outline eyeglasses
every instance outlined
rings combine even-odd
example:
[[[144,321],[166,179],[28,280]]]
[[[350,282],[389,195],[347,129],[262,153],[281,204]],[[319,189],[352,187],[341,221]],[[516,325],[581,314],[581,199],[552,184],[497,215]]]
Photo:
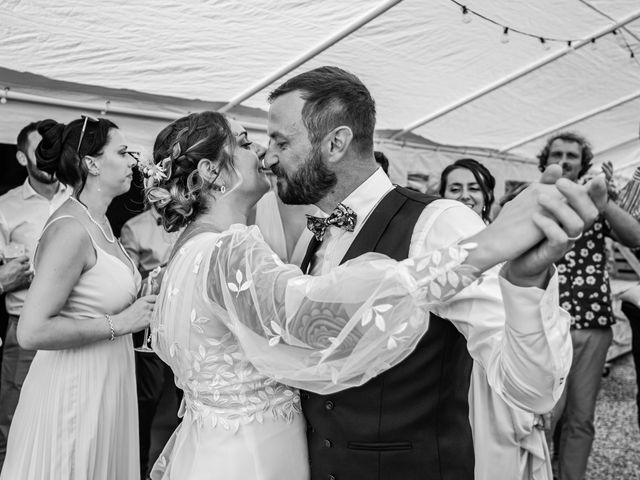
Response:
[[[83,140],[88,120],[89,121],[94,122],[96,123],[100,121],[97,118],[86,115],[81,115],[81,118],[84,118],[84,121],[80,136],[79,141],[77,148],[77,154],[79,155],[80,148]]]
[[[130,155],[138,164],[141,160],[141,152],[137,151],[132,151],[127,150],[123,153]]]

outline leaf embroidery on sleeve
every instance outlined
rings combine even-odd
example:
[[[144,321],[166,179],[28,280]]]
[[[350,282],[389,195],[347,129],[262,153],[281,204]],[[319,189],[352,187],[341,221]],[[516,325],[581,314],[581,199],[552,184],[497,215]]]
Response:
[[[236,293],[236,298],[240,292],[247,290],[251,285],[251,280],[243,281],[244,277],[241,271],[239,269],[236,273],[236,283],[230,282],[227,283],[229,290]]]
[[[280,325],[273,321],[271,321],[271,329],[277,334],[269,340],[269,346],[273,347],[279,343],[281,339],[282,331]]]
[[[366,326],[373,318],[375,324],[378,329],[384,332],[386,329],[386,323],[382,314],[386,312],[392,308],[392,304],[381,304],[374,307],[366,312],[363,316],[361,322],[362,326]]]

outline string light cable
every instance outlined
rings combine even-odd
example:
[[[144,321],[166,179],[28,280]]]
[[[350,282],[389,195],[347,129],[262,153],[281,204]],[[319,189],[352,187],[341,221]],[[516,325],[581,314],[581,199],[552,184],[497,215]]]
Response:
[[[470,8],[457,0],[449,0],[460,8],[462,13],[462,23],[469,24],[474,16],[499,27],[502,32],[500,39],[500,43],[507,44],[510,40],[509,35],[512,33],[536,39],[539,41],[544,50],[549,50],[552,43],[562,43],[571,48],[573,43],[582,40],[578,38],[561,38],[544,36],[505,25],[489,17]],[[615,38],[617,45],[629,53],[630,61],[640,64],[634,51],[621,30],[614,30],[610,32]],[[597,40],[601,37],[595,37],[590,40],[592,50],[597,50]]]

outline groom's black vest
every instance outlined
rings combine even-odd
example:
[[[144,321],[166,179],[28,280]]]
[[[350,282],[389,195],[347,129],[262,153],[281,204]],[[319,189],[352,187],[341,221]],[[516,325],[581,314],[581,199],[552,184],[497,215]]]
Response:
[[[472,362],[464,338],[451,323],[432,314],[428,330],[415,349],[403,362],[361,386],[325,396],[302,391],[302,406],[308,422],[308,440],[312,480],[473,480],[474,456],[471,431],[468,416],[468,392]],[[367,252],[379,252],[397,260],[407,259],[414,227],[425,206],[435,198],[397,187],[380,202],[362,228],[342,261],[346,261]]]

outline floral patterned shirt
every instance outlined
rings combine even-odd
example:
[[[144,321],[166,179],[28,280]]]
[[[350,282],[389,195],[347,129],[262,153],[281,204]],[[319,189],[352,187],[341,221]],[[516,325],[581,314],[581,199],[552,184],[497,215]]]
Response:
[[[581,238],[577,240],[574,246],[557,264],[560,292],[560,305],[571,314],[571,328],[579,329],[590,328],[604,328],[616,323],[612,313],[609,276],[606,266],[605,238],[609,233],[609,229],[603,218],[599,217],[590,229],[586,230]]]

